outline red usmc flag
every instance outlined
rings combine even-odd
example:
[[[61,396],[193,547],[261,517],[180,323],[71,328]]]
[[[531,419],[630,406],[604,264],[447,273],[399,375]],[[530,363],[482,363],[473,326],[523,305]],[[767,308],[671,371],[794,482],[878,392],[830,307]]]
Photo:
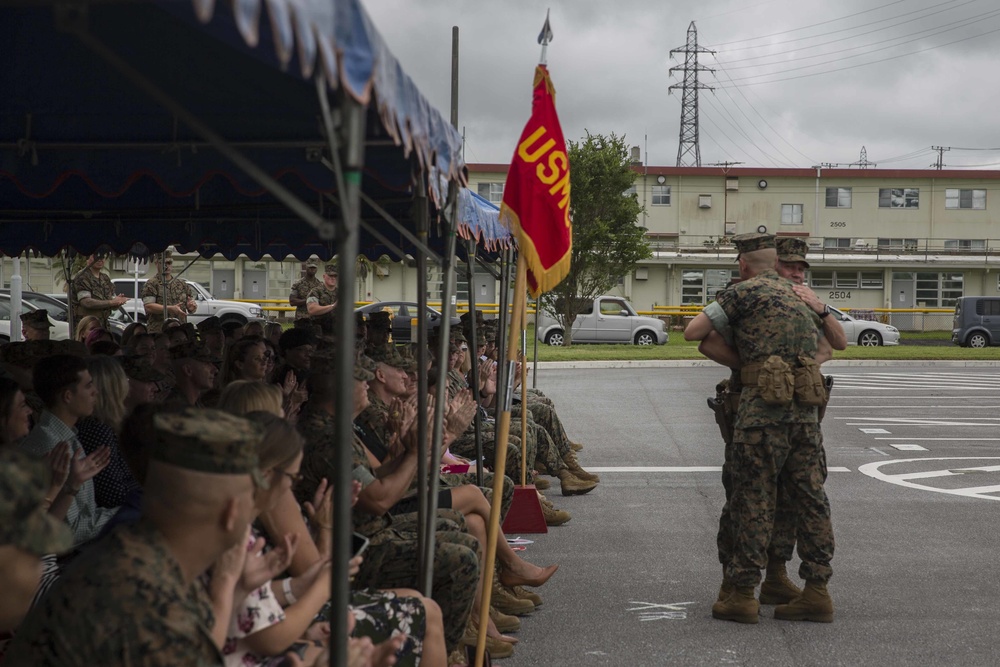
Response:
[[[569,272],[572,246],[572,232],[569,212],[570,202],[570,183],[569,164],[564,140],[555,107],[555,92],[546,67],[539,64],[535,71],[532,114],[524,129],[513,157],[504,190],[500,216],[507,226],[517,234],[519,251],[526,261],[529,292],[534,298],[558,285]]]

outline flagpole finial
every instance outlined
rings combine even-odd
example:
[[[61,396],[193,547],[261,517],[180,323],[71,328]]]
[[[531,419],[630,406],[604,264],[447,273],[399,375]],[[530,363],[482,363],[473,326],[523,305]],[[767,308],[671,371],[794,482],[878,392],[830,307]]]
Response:
[[[545,65],[547,61],[547,47],[554,37],[551,29],[549,16],[550,10],[547,9],[545,22],[541,31],[538,37],[538,42],[542,47],[540,59],[540,64]]]

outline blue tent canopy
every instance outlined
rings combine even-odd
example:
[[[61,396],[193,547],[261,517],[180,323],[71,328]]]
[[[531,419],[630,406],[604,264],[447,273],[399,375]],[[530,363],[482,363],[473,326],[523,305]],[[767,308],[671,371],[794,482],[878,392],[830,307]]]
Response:
[[[444,206],[447,182],[465,184],[460,136],[426,101],[385,45],[357,0],[267,1],[239,0],[216,7],[212,0],[165,0],[151,3],[96,3],[69,10],[34,5],[0,8],[0,234],[0,252],[13,256],[30,249],[50,256],[67,247],[86,253],[106,245],[117,252],[158,251],[172,244],[182,250],[236,257],[335,255],[336,240],[323,241],[315,228],[290,212],[274,195],[168,110],[136,87],[136,78],[149,83],[192,114],[327,221],[339,217],[337,180],[326,162],[330,159],[314,77],[320,71],[330,87],[368,105],[362,191],[393,217],[410,227],[417,189],[425,182],[432,207]],[[461,206],[460,226],[487,249],[510,243],[508,232],[472,207]],[[397,247],[409,253],[414,246],[371,206],[363,207],[362,218]],[[359,251],[371,257],[392,253],[374,235],[362,233]],[[131,79],[109,64],[107,53],[136,71]],[[431,224],[431,246],[444,246]]]

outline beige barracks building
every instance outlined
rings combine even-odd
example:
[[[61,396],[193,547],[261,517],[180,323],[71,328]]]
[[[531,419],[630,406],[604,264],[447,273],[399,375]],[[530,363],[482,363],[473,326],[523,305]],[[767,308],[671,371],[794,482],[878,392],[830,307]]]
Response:
[[[1000,295],[1000,171],[851,169],[801,169],[635,166],[638,175],[634,191],[645,212],[636,223],[646,229],[653,256],[620,280],[619,291],[641,311],[657,305],[703,305],[737,273],[731,236],[756,231],[803,238],[809,244],[809,283],[824,301],[838,307],[855,309],[949,307],[962,295]],[[499,204],[507,165],[469,164],[471,189]]]

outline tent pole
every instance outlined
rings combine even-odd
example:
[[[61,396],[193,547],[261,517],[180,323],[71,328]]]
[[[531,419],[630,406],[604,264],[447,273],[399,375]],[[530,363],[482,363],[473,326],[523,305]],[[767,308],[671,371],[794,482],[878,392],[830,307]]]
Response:
[[[433,593],[433,582],[435,539],[435,526],[437,517],[440,463],[444,429],[444,416],[446,404],[448,400],[446,371],[450,347],[450,332],[451,318],[454,311],[453,301],[455,289],[455,263],[454,258],[457,240],[457,205],[458,185],[453,182],[449,186],[449,194],[448,199],[451,216],[443,216],[448,226],[447,231],[448,237],[446,246],[442,295],[441,319],[438,340],[438,358],[442,360],[435,392],[433,435],[430,454],[427,497],[428,517],[424,528],[427,533],[425,544],[423,579],[421,589],[428,598]]]
[[[533,364],[532,387],[533,389],[537,389],[538,368],[538,340],[537,336],[538,332],[538,319],[539,311],[541,307],[541,303],[540,299],[535,299],[534,305],[535,309],[533,320],[534,324],[533,347]]]
[[[11,323],[10,338],[11,342],[18,342],[23,340],[21,323],[22,291],[21,259],[19,254],[12,258],[12,273],[10,283],[11,317],[10,318]],[[69,336],[72,338],[72,331]]]
[[[354,301],[355,271],[344,270],[338,280],[334,328],[336,333],[335,354],[336,389],[334,423],[336,441],[344,445],[336,449],[336,459],[332,476],[334,503],[333,571],[331,579],[331,627],[344,628],[347,622],[349,593],[348,571],[352,530],[351,481],[352,463],[351,448],[346,445],[353,440],[353,399],[356,326],[353,311]],[[338,261],[343,266],[357,256],[359,247],[360,191],[364,158],[365,108],[348,95],[340,94],[341,121],[339,142],[330,109],[326,83],[321,73],[317,73],[316,80],[318,98],[333,161],[336,181],[340,184],[341,230],[338,241]],[[330,667],[347,664],[348,638],[344,632],[331,632]]]
[[[474,239],[466,241],[466,253],[467,257],[466,272],[471,335],[469,341],[470,355],[474,355],[479,349],[478,339],[479,335],[476,314],[477,307],[474,281],[475,277],[476,243]],[[481,360],[476,357],[471,360],[471,386],[477,406],[474,418],[474,422],[477,486],[482,487],[484,482],[483,472],[482,429],[481,393],[479,389],[480,382],[479,365]]]
[[[362,201],[373,209],[384,219],[413,244],[423,253],[429,258],[436,263],[441,264],[442,260],[436,253],[427,246],[426,237],[422,240],[415,236],[400,223],[380,205],[372,199],[363,193],[361,193]]]
[[[422,527],[432,524],[428,512],[428,474],[429,468],[427,459],[428,427],[427,418],[428,396],[428,351],[427,284],[427,255],[422,251],[417,252],[417,295],[418,309],[417,320],[418,400],[417,415],[418,461],[417,479],[418,483],[418,525]],[[425,171],[419,170],[415,194],[415,219],[419,241],[426,247],[429,230],[429,216],[426,175]],[[428,539],[433,539],[433,535],[427,535],[425,530],[418,530],[418,572],[423,573],[434,564],[425,562],[428,553],[433,553],[428,547]],[[425,596],[430,596],[430,590],[420,589]],[[448,359],[438,360],[439,366],[446,364]]]
[[[501,282],[498,319],[499,319],[496,347],[499,356],[506,348],[505,344],[508,337],[507,327],[510,319],[509,315],[510,269],[512,250],[508,248],[503,251],[500,258]],[[498,357],[497,382],[497,394],[499,398],[507,383],[507,368]],[[494,408],[494,417],[497,424],[499,419],[502,410],[501,400],[496,400]]]

